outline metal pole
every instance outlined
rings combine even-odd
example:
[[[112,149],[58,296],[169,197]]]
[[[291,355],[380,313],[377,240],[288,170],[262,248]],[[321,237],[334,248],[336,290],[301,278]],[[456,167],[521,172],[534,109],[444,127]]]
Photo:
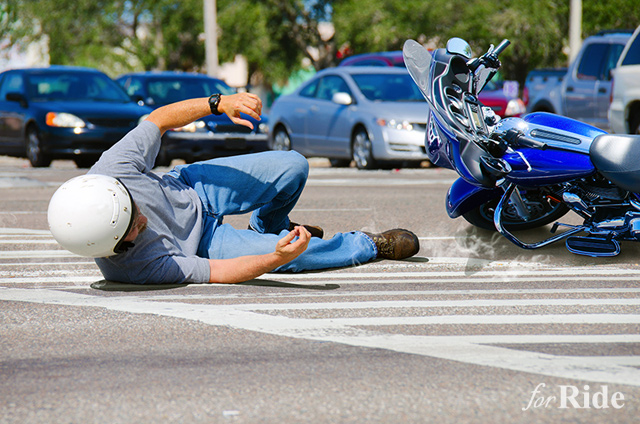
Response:
[[[582,0],[571,0],[570,5],[569,39],[570,47],[569,63],[572,63],[579,51],[582,43],[581,34],[582,8]]]
[[[217,11],[216,0],[204,0],[204,16],[205,38],[205,55],[207,74],[211,76],[217,76],[219,66],[217,40]]]

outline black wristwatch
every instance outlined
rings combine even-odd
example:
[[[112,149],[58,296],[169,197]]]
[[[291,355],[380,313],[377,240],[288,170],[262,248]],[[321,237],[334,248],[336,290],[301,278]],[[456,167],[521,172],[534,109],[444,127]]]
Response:
[[[218,108],[221,96],[221,94],[220,93],[216,93],[212,95],[211,95],[208,100],[210,108],[212,114],[217,115],[222,115],[222,112],[219,111]]]

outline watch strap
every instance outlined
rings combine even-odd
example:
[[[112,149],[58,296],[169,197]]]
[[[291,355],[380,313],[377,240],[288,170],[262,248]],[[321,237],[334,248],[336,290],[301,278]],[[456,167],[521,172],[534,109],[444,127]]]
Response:
[[[213,94],[209,97],[208,101],[210,108],[212,114],[217,115],[222,115],[222,113],[218,109],[219,104],[221,95],[220,93],[216,93],[214,94]]]

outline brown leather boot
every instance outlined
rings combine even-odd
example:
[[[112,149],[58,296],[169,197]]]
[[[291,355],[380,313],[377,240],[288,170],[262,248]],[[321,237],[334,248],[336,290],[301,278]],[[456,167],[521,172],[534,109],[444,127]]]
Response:
[[[316,237],[322,239],[324,234],[324,230],[320,227],[319,226],[303,225],[304,228],[310,233],[312,237]],[[295,226],[301,225],[296,223],[292,222],[291,221],[288,229],[289,231],[293,230]]]
[[[377,258],[391,259],[396,260],[404,259],[413,256],[419,252],[419,240],[415,234],[405,229],[392,229],[379,234],[363,233],[372,239],[376,245],[378,251]]]

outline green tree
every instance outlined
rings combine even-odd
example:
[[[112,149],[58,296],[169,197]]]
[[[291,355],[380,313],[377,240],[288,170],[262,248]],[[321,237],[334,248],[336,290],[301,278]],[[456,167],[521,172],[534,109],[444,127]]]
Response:
[[[482,1],[476,1],[469,4],[464,16],[472,15],[471,19],[465,19],[451,25],[448,31],[448,37],[457,34],[467,34],[476,54],[480,54],[487,50],[490,44],[496,45],[504,39],[510,39],[511,45],[501,56],[502,72],[506,79],[514,79],[523,84],[528,71],[537,67],[549,67],[566,66],[567,57],[562,48],[567,44],[568,24],[568,2],[559,0],[538,0],[534,2],[527,0],[512,0],[498,5]]]
[[[94,63],[93,58],[108,58],[114,56],[113,47],[117,34],[114,30],[110,17],[113,2],[105,0],[78,0],[68,1],[34,0],[23,2],[18,2],[11,0],[6,3],[11,7],[14,21],[11,23],[9,37],[13,43],[22,40],[26,42],[46,36],[49,44],[49,55],[52,64],[63,64],[90,65]]]
[[[282,82],[294,71],[300,69],[303,58],[307,58],[316,69],[321,69],[335,64],[335,45],[333,36],[323,37],[321,31],[321,24],[330,20],[330,1],[324,0],[313,1],[293,0],[266,0],[259,2],[248,0],[218,0],[218,22],[220,29],[219,43],[220,55],[223,60],[231,60],[237,53],[245,56],[249,65],[250,79],[267,83]]]
[[[370,7],[363,8],[359,0],[346,0],[335,4],[334,22],[336,26],[337,41],[339,45],[348,44],[355,53],[400,49],[406,39],[412,38],[435,47],[443,47],[450,37],[461,37],[470,43],[477,55],[486,51],[491,43],[497,44],[505,38],[512,40],[512,45],[503,55],[504,73],[522,82],[531,66],[552,66],[558,63],[567,29],[568,9],[565,1],[555,0],[540,0],[533,2],[526,0],[513,0],[501,3],[485,0],[434,0],[427,2],[419,0],[370,0]]]
[[[203,32],[202,0],[130,0],[126,1],[110,0],[32,0],[19,2],[8,0],[16,19],[10,30],[12,40],[25,42],[47,36],[49,43],[49,56],[52,64],[94,66],[112,74],[134,69],[170,69],[193,70],[201,66],[204,59],[204,51],[199,35]]]
[[[449,37],[458,36],[470,42],[476,54],[484,52],[491,43],[496,44],[506,37],[513,42],[502,58],[505,77],[523,82],[527,71],[540,66],[566,66],[567,58],[564,51],[568,43],[569,2],[565,0],[508,0],[500,3],[490,0],[286,0],[217,0],[220,57],[225,62],[239,53],[247,57],[252,82],[282,82],[299,67],[306,57],[317,70],[337,64],[336,51],[346,45],[355,53],[400,49],[406,39],[412,38],[435,47],[443,47]],[[161,69],[204,70],[203,0],[0,0],[0,29],[5,39],[26,41],[47,36],[51,63],[95,66],[113,74],[133,69]],[[636,0],[583,0],[583,37],[603,29],[618,28],[634,28],[640,24]],[[334,24],[335,34],[323,35],[321,29],[328,21]]]
[[[635,0],[609,0],[605,1],[597,0],[583,0],[583,11],[582,32],[583,38],[592,35],[602,30],[613,29],[635,29],[640,23],[639,3]]]

